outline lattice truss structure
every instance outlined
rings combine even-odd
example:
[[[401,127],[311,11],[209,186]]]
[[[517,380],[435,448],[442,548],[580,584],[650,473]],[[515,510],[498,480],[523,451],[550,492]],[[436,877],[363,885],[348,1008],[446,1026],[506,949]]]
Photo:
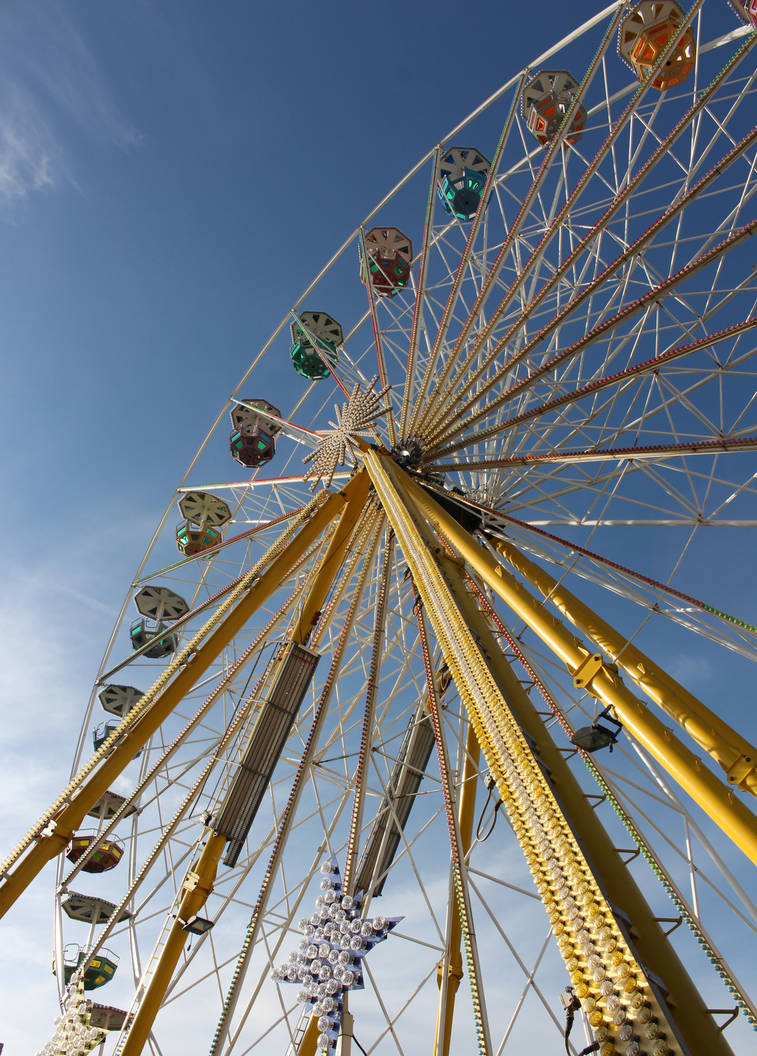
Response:
[[[628,1055],[750,1052],[755,1021],[755,723],[749,708],[757,635],[749,577],[757,504],[755,197],[757,183],[755,35],[747,6],[697,1],[675,21],[639,78],[616,49],[627,9],[614,3],[514,76],[371,212],[259,352],[189,465],[137,570],[94,685],[75,760],[79,775],[13,850],[0,871],[1,911],[58,852],[55,964],[73,942],[79,970],[109,950],[107,1053],[263,1053],[467,1051],[495,1054],[559,1046]],[[339,1025],[323,1031],[295,988],[270,973],[301,940],[298,922],[314,903],[324,859],[340,862],[342,888],[364,919],[403,918],[362,962],[363,989],[350,991]],[[664,71],[680,43],[679,84]]]

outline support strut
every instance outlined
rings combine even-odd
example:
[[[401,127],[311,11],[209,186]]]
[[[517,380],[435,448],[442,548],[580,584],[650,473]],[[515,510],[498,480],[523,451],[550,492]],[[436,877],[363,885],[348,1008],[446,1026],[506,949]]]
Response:
[[[653,701],[682,727],[724,770],[730,783],[757,796],[757,749],[668,674],[550,575],[508,541],[498,537],[490,539],[491,545],[575,626],[626,673]]]
[[[542,640],[565,664],[579,687],[598,697],[667,772],[695,801],[751,861],[757,864],[757,817],[703,763],[624,685],[614,665],[603,664],[601,656],[594,657],[560,621],[550,615],[492,555],[478,543],[420,487],[404,473],[403,482],[418,507],[452,544],[455,549],[499,596]],[[400,473],[399,467],[393,467],[393,473]]]
[[[228,840],[226,835],[209,829],[197,864],[188,872],[177,918],[173,923],[143,993],[137,995],[138,1007],[118,1056],[140,1056],[177,965],[186,936],[184,926],[189,916],[199,913],[213,889],[216,872]],[[313,577],[292,635],[293,642],[299,644],[308,637],[317,620],[322,605],[335,576],[342,566],[343,557],[353,529],[365,504],[368,490],[368,480],[365,473],[358,473],[340,495],[344,500],[339,521]],[[232,799],[236,788],[233,783],[225,798],[224,808]],[[303,528],[299,535],[307,534]]]
[[[663,935],[649,937],[657,926],[643,899],[625,898],[617,905],[614,896],[636,888],[596,818],[587,810],[581,791],[554,745],[539,738],[538,717],[512,672],[500,660],[501,652],[487,625],[465,593],[459,558],[449,559],[435,541],[421,514],[421,500],[409,477],[390,460],[368,451],[364,459],[408,563],[437,637],[551,921],[560,948],[598,1040],[609,1049],[623,1041],[628,1024],[633,1036],[651,1019],[660,1026],[669,1053],[692,1055],[705,1050],[726,1055],[730,1050]],[[438,525],[442,511],[429,499],[427,518]],[[604,852],[614,855],[613,863],[604,871]]]
[[[87,813],[94,805],[252,615],[275,591],[298,559],[318,537],[356,488],[357,476],[342,492],[330,495],[282,548],[276,543],[238,585],[156,682],[66,789],[51,806],[9,857],[0,880],[0,918],[5,913],[49,860],[63,851]]]

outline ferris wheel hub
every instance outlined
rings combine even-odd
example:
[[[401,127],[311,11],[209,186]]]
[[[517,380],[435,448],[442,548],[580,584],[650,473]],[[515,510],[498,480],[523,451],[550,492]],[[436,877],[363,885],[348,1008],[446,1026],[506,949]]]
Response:
[[[391,453],[393,458],[401,468],[414,470],[418,468],[422,461],[424,453],[424,445],[422,439],[418,437],[411,437],[400,442],[392,448]]]

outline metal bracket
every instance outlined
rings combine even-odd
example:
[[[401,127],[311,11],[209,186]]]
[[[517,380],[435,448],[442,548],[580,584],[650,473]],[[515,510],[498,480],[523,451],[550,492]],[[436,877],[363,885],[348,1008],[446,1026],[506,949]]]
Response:
[[[743,781],[753,772],[755,768],[753,761],[741,753],[731,766],[726,769],[727,778],[729,783],[744,788]]]
[[[446,972],[448,980],[457,980],[458,984],[463,979],[463,973],[462,964],[456,965],[449,963],[446,968]],[[445,968],[445,962],[443,958],[437,965],[437,984],[441,987],[444,978]]]
[[[706,1009],[712,1015],[726,1015],[728,1018],[721,1024],[717,1025],[717,1029],[722,1032],[737,1018],[739,1011],[738,1007],[734,1007],[733,1009]]]
[[[656,917],[655,919],[659,924],[667,923],[673,925],[668,929],[662,929],[667,937],[682,924],[683,919],[682,915],[677,917]]]
[[[199,874],[191,870],[187,872],[183,885],[183,890],[186,892],[194,891],[198,886],[200,882],[200,878]]]
[[[638,846],[634,848],[615,848],[615,850],[625,863],[627,865],[637,857],[639,856],[640,850]],[[668,920],[673,918],[664,918]]]
[[[573,672],[573,683],[576,688],[581,689],[589,687],[591,682],[595,676],[604,666],[604,661],[601,653],[588,654]]]

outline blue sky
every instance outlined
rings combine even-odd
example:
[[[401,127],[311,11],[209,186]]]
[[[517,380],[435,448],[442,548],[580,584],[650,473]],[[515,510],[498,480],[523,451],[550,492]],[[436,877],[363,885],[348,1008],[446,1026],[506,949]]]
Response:
[[[445,131],[502,82],[524,52],[549,44],[595,7],[590,2],[557,9],[546,32],[541,18],[521,11],[516,25],[502,4],[464,15],[454,3],[412,3],[393,10],[348,4],[138,4],[3,4],[0,150],[4,375],[3,416],[6,449],[15,449],[2,474],[13,520],[24,517],[44,476],[47,508],[66,509],[75,476],[78,502],[102,501],[103,489],[145,509],[179,473],[212,413],[207,400],[209,374],[216,393],[225,393],[298,292],[361,216]],[[17,443],[33,421],[55,431],[55,441]]]
[[[0,426],[4,456],[0,468],[6,542],[2,552],[0,691],[6,718],[0,751],[0,837],[5,848],[21,833],[64,782],[93,675],[128,581],[171,490],[228,391],[303,287],[365,213],[442,135],[531,56],[560,38],[601,6],[593,0],[547,5],[410,0],[406,3],[193,1],[3,2],[0,7],[0,336],[3,350]],[[56,1012],[49,965],[52,880],[47,873],[4,923],[6,955],[0,965],[0,1038],[10,1056],[42,1043]]]

